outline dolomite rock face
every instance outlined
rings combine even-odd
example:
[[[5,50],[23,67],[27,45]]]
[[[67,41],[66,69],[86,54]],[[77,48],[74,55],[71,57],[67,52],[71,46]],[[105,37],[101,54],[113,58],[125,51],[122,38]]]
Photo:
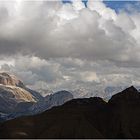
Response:
[[[22,88],[25,87],[24,85],[16,76],[8,74],[8,73],[3,72],[1,73],[0,74],[0,84],[5,85],[15,86],[22,87]]]
[[[28,110],[32,105],[36,103],[36,99],[30,92],[26,90],[24,85],[16,76],[8,74],[9,73],[2,72],[4,73],[0,73],[0,119],[8,119],[13,118],[24,112],[28,112]],[[10,116],[14,114],[14,116]]]
[[[53,107],[54,106],[62,105],[63,104],[67,101],[71,100],[73,97],[71,93],[66,91],[61,91],[57,93],[52,94],[45,97],[41,96],[41,94],[35,91],[28,88],[24,85],[22,81],[19,80],[16,76],[3,72],[4,73],[0,73],[0,121],[3,121],[15,118],[21,116],[32,115],[40,113]]]

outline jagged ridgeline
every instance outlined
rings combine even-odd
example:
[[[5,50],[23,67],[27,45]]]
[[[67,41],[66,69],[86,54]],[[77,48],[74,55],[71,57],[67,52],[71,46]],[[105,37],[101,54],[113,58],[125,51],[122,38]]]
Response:
[[[67,101],[72,99],[73,97],[71,93],[66,91],[61,91],[58,93],[54,93],[53,95],[49,95],[44,97],[39,93],[26,87],[21,80],[20,80],[15,76],[8,73],[3,72],[1,73],[0,74],[0,120],[1,122],[21,116],[30,115],[32,115],[43,112],[44,111],[51,108],[51,107],[61,105]]]
[[[102,98],[98,97],[87,98],[79,99],[74,99],[65,103],[64,105],[57,107],[53,107],[53,108],[42,113],[37,115],[18,118],[0,124],[0,137],[3,138],[140,138],[140,93],[132,86],[119,93],[115,94],[107,103]]]

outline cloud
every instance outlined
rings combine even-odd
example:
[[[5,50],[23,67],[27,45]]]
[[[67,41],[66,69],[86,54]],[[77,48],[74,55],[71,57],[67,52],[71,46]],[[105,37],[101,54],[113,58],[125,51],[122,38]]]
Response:
[[[140,54],[139,56],[140,48],[140,15],[139,11],[133,10],[135,8],[131,8],[131,14],[127,13],[125,9],[117,13],[112,9],[108,7],[101,1],[95,1],[89,0],[86,7],[80,0],[76,0],[71,3],[64,4],[60,1],[35,1],[29,2],[25,1],[5,2],[0,1],[0,58],[2,60],[7,58],[6,63],[1,63],[1,70],[6,70],[16,74],[29,86],[36,86],[41,84],[54,89],[83,87],[91,89],[95,86],[100,85],[115,85],[138,84],[139,78],[138,78],[140,66]],[[11,66],[10,60],[14,61]]]
[[[80,0],[72,2],[74,4],[63,4],[59,1],[49,2],[51,1],[27,2],[20,2],[22,3],[15,2],[12,7],[12,15],[8,7],[1,7],[2,15],[5,10],[7,14],[9,18],[8,22],[2,26],[1,30],[3,31],[0,36],[1,48],[1,54],[13,54],[20,53],[28,55],[33,54],[39,57],[44,59],[60,57],[71,57],[83,59],[97,60],[104,60],[104,59],[116,62],[117,61],[121,62],[134,61],[132,56],[130,55],[132,48],[135,50],[139,50],[138,43],[135,37],[130,34],[138,28],[135,24],[135,20],[132,16],[125,13],[120,13],[117,15],[114,10],[106,7],[102,2],[98,1],[89,1],[87,4],[88,8],[85,8],[84,4]],[[136,60],[140,59],[138,54],[135,55]],[[119,21],[124,19],[125,23],[119,22]],[[62,50],[64,51],[57,51]],[[17,12],[17,14],[14,13]]]
[[[45,60],[34,56],[18,56],[11,61],[11,63],[9,59],[9,64],[4,64],[6,63],[1,64],[1,71],[7,71],[12,73],[16,75],[23,81],[25,85],[33,89],[40,89],[40,88],[53,90],[56,91],[64,89],[68,90],[85,89],[91,92],[93,92],[98,89],[101,93],[103,89],[103,87],[112,86],[128,86],[133,84],[135,85],[139,85],[140,77],[140,73],[139,75],[140,68],[135,67],[131,68],[121,67],[116,66],[114,63],[110,63],[109,61],[101,61],[95,62],[87,60],[83,60],[75,58],[61,58]]]

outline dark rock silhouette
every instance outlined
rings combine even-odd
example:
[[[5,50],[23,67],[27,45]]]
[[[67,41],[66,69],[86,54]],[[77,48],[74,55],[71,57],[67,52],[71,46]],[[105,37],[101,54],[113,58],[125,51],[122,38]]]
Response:
[[[122,138],[140,138],[140,94],[137,90],[137,89],[132,86],[113,96],[112,97],[109,101],[108,103],[112,108],[113,113],[112,120],[112,133],[111,137]]]
[[[112,96],[108,103],[103,100],[102,98],[96,97],[80,99],[74,99],[68,102],[61,106],[53,108],[41,114],[35,115],[33,116],[23,117],[8,121],[0,124],[0,138],[140,138],[140,93],[132,86],[121,92],[117,94]]]

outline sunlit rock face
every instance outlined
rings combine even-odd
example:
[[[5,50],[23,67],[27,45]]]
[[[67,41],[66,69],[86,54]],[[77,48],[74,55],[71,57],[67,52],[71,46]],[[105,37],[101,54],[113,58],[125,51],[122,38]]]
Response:
[[[63,104],[67,101],[71,100],[73,98],[72,94],[66,91],[61,91],[57,93],[52,93],[52,95],[50,95],[43,97],[40,93],[30,89],[25,86],[22,81],[19,80],[16,76],[3,72],[4,73],[0,73],[0,121],[3,121],[15,118],[20,116],[31,115],[39,113],[49,109],[53,107],[54,106],[62,105]]]
[[[24,85],[16,76],[8,74],[8,73],[3,72],[1,73],[0,74],[0,84],[5,85],[15,86],[22,87],[26,87]]]
[[[2,72],[4,73],[0,73],[0,97],[1,101],[0,99],[0,105],[2,102],[3,106],[0,107],[0,112],[2,107],[3,108],[5,104],[8,110],[8,108],[14,109],[14,107],[16,107],[18,103],[23,102],[36,102],[34,97],[31,93],[24,89],[25,86],[24,85],[16,76],[8,74],[9,73]]]
[[[36,99],[30,92],[26,90],[24,85],[16,76],[8,74],[9,73],[2,72],[4,73],[0,73],[0,118],[7,119],[13,118],[19,115],[19,113],[28,112],[28,108],[29,108],[34,104],[36,103]],[[15,115],[11,117],[12,116],[11,115]],[[9,116],[10,114],[10,117]]]

